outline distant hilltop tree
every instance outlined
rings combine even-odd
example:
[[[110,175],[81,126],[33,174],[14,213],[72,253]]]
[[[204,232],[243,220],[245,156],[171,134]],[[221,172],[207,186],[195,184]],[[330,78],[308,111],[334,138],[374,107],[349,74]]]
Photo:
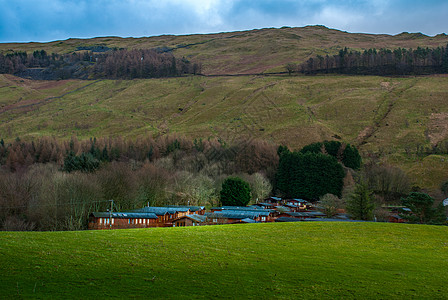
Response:
[[[311,57],[305,62],[299,65],[294,68],[294,64],[289,63],[285,67],[289,74],[296,72],[307,74],[318,74],[333,73],[344,74],[367,75],[410,75],[429,74],[448,73],[448,44],[446,47],[428,48],[419,47],[416,49],[397,48],[392,50],[383,48],[379,49],[372,48],[361,51],[354,50],[346,48],[340,50],[338,54],[322,56]]]

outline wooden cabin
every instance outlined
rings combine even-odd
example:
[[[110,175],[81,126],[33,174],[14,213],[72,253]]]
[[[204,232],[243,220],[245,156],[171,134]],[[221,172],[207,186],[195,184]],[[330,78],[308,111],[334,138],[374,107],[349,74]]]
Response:
[[[316,211],[310,211],[308,212],[285,212],[278,215],[278,218],[296,218],[302,220],[312,218],[324,218],[326,215],[324,213]]]
[[[206,225],[206,221],[207,219],[205,215],[195,214],[191,214],[193,215],[187,215],[177,218],[172,221],[173,227],[197,226]]]
[[[271,203],[261,202],[262,203],[257,203],[252,206],[254,206],[259,207],[265,209],[274,209],[278,206],[280,206],[279,204],[275,204]]]
[[[89,219],[88,229],[113,229],[136,228],[159,227],[158,219],[156,215],[152,213],[127,213],[115,212],[111,213],[107,212],[94,212],[90,214]]]
[[[229,224],[233,223],[238,222],[244,219],[250,219],[259,222],[270,222],[274,221],[274,217],[271,216],[272,211],[258,210],[234,210],[226,209],[228,210],[217,211],[204,214],[207,218],[207,224]]]
[[[388,222],[393,223],[404,223],[408,220],[403,219],[400,215],[396,214],[392,215],[391,214],[388,218]]]
[[[285,204],[283,205],[289,208],[294,211],[304,211],[309,209],[313,206],[308,201],[301,199],[289,199],[285,200]]]
[[[184,215],[196,214],[199,215],[204,215],[206,211],[204,206],[182,206],[168,205],[167,208],[173,208],[184,209],[188,209],[187,214]]]
[[[272,196],[272,197],[267,198],[263,200],[263,203],[267,203],[275,205],[273,206],[281,205],[285,202],[284,201],[282,198],[278,197],[276,197]]]
[[[189,206],[177,206],[155,207],[151,207],[147,206],[149,207],[144,207],[140,209],[133,210],[132,212],[139,212],[154,213],[158,218],[158,223],[162,225],[159,226],[172,227],[173,225],[173,220],[185,216],[195,214],[193,213],[198,212],[201,214],[205,213],[205,207]]]
[[[169,206],[165,207],[145,207],[125,212],[114,212],[110,214],[107,212],[95,212],[90,214],[89,219],[89,229],[103,229],[134,228],[161,227],[169,227],[173,226],[173,221],[178,218],[196,213],[203,214],[205,213],[205,208],[197,206]]]

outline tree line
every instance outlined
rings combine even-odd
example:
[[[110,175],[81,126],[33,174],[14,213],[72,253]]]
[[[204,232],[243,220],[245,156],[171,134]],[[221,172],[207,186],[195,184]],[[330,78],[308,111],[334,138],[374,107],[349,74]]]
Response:
[[[149,136],[137,138],[133,140],[120,137],[94,138],[79,141],[75,135],[68,140],[61,140],[47,136],[29,141],[22,141],[19,137],[9,143],[0,138],[0,167],[11,172],[21,171],[34,164],[53,163],[68,172],[75,171],[89,172],[96,169],[83,169],[82,161],[92,161],[98,166],[114,161],[121,162],[142,162],[147,161],[152,162],[173,155],[173,160],[185,163],[182,159],[184,155],[198,162],[198,168],[202,168],[203,164],[202,159],[214,162],[224,162],[226,173],[241,172],[254,173],[263,170],[273,176],[273,169],[278,162],[276,146],[262,140],[240,140],[229,145],[218,138],[200,139],[192,140],[181,136],[172,135],[155,138]],[[202,156],[201,160],[196,156]]]
[[[356,147],[337,141],[327,141],[310,144],[296,151],[261,140],[238,140],[228,144],[216,138],[192,140],[178,135],[154,137],[147,136],[134,139],[114,138],[93,138],[79,141],[74,135],[70,140],[58,140],[52,137],[44,137],[31,141],[16,140],[9,142],[0,139],[0,230],[86,230],[89,212],[104,211],[110,207],[110,200],[114,200],[114,211],[124,211],[144,206],[185,205],[217,206],[221,204],[242,205],[262,200],[271,195],[286,197],[304,198],[313,201],[320,200],[321,207],[330,216],[339,208],[348,208],[355,218],[368,219],[372,218],[372,208],[379,220],[386,220],[387,213],[381,208],[381,204],[396,204],[412,190],[405,172],[398,168],[371,161],[362,165],[360,156]],[[441,190],[448,196],[446,181]],[[368,206],[358,207],[359,202]]]
[[[284,196],[294,198],[301,198],[313,200],[317,200],[322,196],[329,193],[341,197],[346,173],[343,167],[359,170],[361,166],[361,157],[357,149],[349,144],[345,144],[338,141],[325,141],[311,144],[304,147],[299,151],[292,152],[285,146],[278,147],[279,161],[278,171],[276,175],[276,186]]]
[[[343,74],[366,75],[410,75],[431,74],[448,73],[448,44],[446,47],[428,48],[419,47],[416,49],[397,48],[392,50],[383,48],[379,49],[373,48],[362,51],[359,51],[346,48],[340,50],[338,54],[312,57],[302,64],[289,64],[285,66],[289,74],[296,72],[310,75],[332,73]]]
[[[180,76],[184,74],[196,74],[201,72],[201,65],[196,63],[192,63],[185,58],[176,58],[172,53],[162,52],[152,49],[115,49],[117,48],[101,52],[95,52],[87,50],[83,50],[66,54],[59,54],[53,53],[49,54],[44,50],[37,50],[32,53],[22,52],[16,52],[0,54],[0,73],[11,74],[24,77],[29,77],[33,79],[44,79],[48,80],[76,78],[79,79],[119,79],[152,78]]]
[[[193,140],[177,136],[167,136],[156,138],[148,137],[131,140],[120,138],[96,138],[80,141],[75,137],[65,141],[45,137],[31,141],[22,141],[18,139],[10,143],[0,142],[0,152],[2,156],[0,170],[0,227],[4,230],[77,230],[87,228],[88,216],[91,211],[104,211],[110,207],[109,200],[114,199],[114,211],[139,208],[148,204],[153,206],[174,205],[189,205],[218,206],[221,184],[228,176],[239,176],[250,184],[252,201],[266,197],[272,192],[272,182],[278,161],[276,145],[263,141],[240,141],[228,144],[217,139]]]

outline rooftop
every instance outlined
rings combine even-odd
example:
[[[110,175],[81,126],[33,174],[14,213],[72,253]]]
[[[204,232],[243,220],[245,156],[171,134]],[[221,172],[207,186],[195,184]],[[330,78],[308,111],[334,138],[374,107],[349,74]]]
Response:
[[[247,211],[229,210],[226,210],[222,211],[217,211],[212,213],[208,213],[204,214],[209,218],[218,218],[239,219],[243,219],[248,218],[253,219],[257,218],[261,216],[269,216],[270,212],[268,211]]]
[[[154,213],[159,216],[167,214],[174,214],[178,212],[187,212],[191,209],[188,207],[144,207],[142,208],[129,211],[131,213]]]
[[[192,215],[187,215],[177,218],[176,220],[183,218],[188,218],[192,220],[197,222],[201,222],[201,223],[206,221],[207,217],[205,215],[191,214]]]
[[[112,217],[112,218],[133,219],[141,218],[142,219],[157,219],[157,215],[153,213],[144,213],[124,212],[115,212],[111,213],[107,212],[92,212],[91,215],[95,217],[103,218],[107,218]]]

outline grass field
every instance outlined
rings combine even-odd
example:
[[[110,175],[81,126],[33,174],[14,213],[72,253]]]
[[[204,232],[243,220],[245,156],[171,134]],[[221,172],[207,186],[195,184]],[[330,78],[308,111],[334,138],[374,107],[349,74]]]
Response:
[[[448,268],[448,227],[376,223],[313,223],[282,223],[129,230],[66,232],[0,232],[0,269],[3,275],[0,284],[2,298],[20,297],[27,298],[95,298],[99,297],[142,298],[246,298],[383,299],[443,299],[447,297],[446,272]]]

